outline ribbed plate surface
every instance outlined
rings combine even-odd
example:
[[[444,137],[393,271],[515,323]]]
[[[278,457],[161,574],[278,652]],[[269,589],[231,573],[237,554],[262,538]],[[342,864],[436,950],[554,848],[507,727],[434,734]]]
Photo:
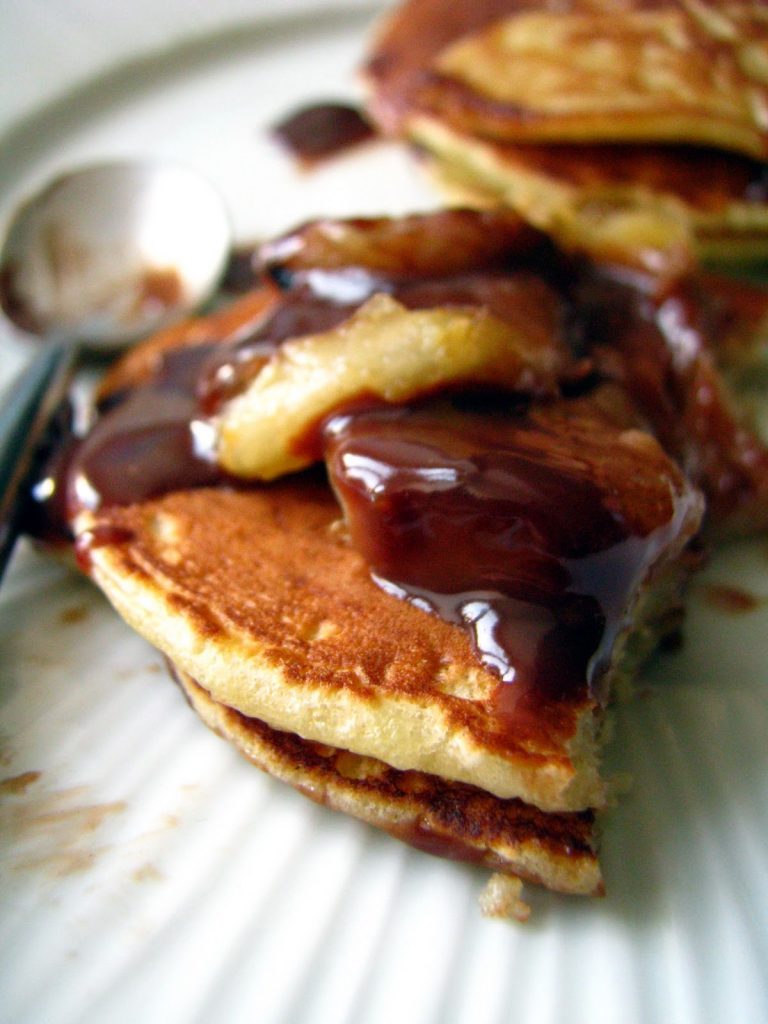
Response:
[[[476,901],[484,876],[471,868],[434,860],[318,807],[256,773],[198,722],[150,649],[128,631],[86,581],[24,547],[0,593],[0,836],[0,1021],[21,1024],[229,1022],[483,1024],[768,1022],[768,675],[768,541],[736,546],[716,559],[693,591],[686,646],[654,664],[640,698],[618,711],[611,767],[633,776],[633,786],[606,822],[604,858],[609,894],[603,902],[568,900],[532,891],[533,919],[524,927],[481,919]],[[27,118],[0,146],[3,213],[28,188],[61,166],[120,153],[169,155],[188,161],[218,181],[231,204],[241,240],[259,237],[312,214],[421,209],[435,201],[403,155],[378,145],[309,176],[300,176],[269,141],[263,128],[302,100],[354,95],[353,73],[371,17],[369,8],[334,10],[327,2],[318,14],[260,19],[257,4],[247,27],[117,71],[62,99],[53,111]],[[763,599],[746,611],[716,600],[722,583]],[[24,353],[5,347],[0,373],[5,376]],[[60,5],[63,12],[77,8],[85,32],[85,0]],[[122,10],[121,58],[130,20]],[[150,4],[135,3],[135,19],[146,18]]]

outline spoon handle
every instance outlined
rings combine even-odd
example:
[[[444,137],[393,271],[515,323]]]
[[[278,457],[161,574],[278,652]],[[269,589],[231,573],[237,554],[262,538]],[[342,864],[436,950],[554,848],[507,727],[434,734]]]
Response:
[[[78,348],[72,342],[55,342],[46,346],[8,387],[0,397],[0,581],[22,526],[22,512],[27,499],[27,488],[35,457],[50,421],[63,399],[70,382]]]

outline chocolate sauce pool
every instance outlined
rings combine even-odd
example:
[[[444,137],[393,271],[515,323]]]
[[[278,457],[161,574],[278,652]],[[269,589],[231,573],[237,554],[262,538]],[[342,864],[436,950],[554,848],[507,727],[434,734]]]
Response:
[[[211,356],[213,346],[200,345],[167,353],[161,362],[157,373],[146,386],[135,389],[100,418],[82,442],[70,461],[67,483],[67,506],[71,512],[81,509],[96,509],[104,505],[123,505],[146,500],[171,491],[215,484],[223,479],[198,433],[206,428],[200,418],[196,394],[197,381],[202,367]]]
[[[303,167],[311,167],[320,161],[340,154],[363,142],[376,138],[376,131],[365,118],[359,109],[350,105],[336,102],[325,102],[303,107],[285,118],[272,128],[272,134]]]

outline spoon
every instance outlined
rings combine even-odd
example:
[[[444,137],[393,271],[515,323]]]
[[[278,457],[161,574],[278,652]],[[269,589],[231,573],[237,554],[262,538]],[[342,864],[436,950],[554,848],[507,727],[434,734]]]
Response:
[[[30,335],[39,335],[40,351],[0,398],[0,580],[18,534],[25,492],[36,454],[51,418],[65,396],[79,350],[113,351],[195,309],[211,295],[225,268],[231,245],[231,230],[225,206],[213,187],[196,173],[180,165],[135,161],[97,164],[59,176],[18,208],[10,223],[0,255],[0,304],[8,318]]]

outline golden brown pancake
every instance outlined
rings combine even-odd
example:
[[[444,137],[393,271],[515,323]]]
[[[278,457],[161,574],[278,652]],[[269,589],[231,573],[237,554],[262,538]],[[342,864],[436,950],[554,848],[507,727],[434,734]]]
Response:
[[[568,814],[545,813],[516,800],[500,800],[475,788],[419,772],[400,772],[380,761],[302,739],[293,734],[274,730],[213,700],[209,694],[184,673],[174,673],[197,714],[211,728],[231,743],[255,765],[320,804],[360,819],[424,851],[460,861],[468,861],[570,894],[597,895],[604,889],[595,850],[594,817],[591,811]]]
[[[768,155],[768,134],[763,112],[768,91],[766,28],[768,13],[760,1],[713,3],[702,0],[567,0],[562,4],[536,0],[448,4],[433,0],[409,0],[385,20],[376,38],[365,70],[375,89],[371,108],[389,128],[425,111],[475,135],[507,141],[672,141],[715,146],[762,158]]]
[[[511,144],[482,139],[456,131],[435,120],[417,119],[409,127],[409,139],[423,150],[423,162],[437,185],[451,201],[482,207],[507,205],[572,249],[586,251],[598,259],[627,263],[655,272],[676,273],[694,258],[722,264],[754,263],[768,257],[768,165],[739,155],[700,147],[633,145]]]
[[[699,256],[735,262],[763,258],[768,234],[765,110],[768,24],[765,5],[697,3],[680,0],[642,0],[616,5],[584,0],[555,5],[537,0],[499,0],[482,3],[408,0],[381,24],[365,68],[370,111],[386,133],[408,139],[426,152],[437,181],[462,202],[506,203],[568,245],[647,266],[640,250],[663,252],[679,268],[680,248],[692,247]]]
[[[371,579],[369,567],[340,528],[339,506],[325,483],[301,478],[247,491],[203,488],[80,515],[76,523],[79,550],[87,557],[88,571],[128,622],[219,701],[276,728],[381,760],[403,770],[414,769],[472,784],[503,798],[517,797],[548,810],[578,810],[604,802],[595,743],[600,704],[585,689],[551,702],[537,702],[509,718],[498,677],[481,664],[464,631],[382,591]],[[606,465],[604,487],[614,491],[617,508],[632,496],[640,523],[669,517],[667,488],[680,489],[680,519],[664,553],[670,569],[657,568],[634,613],[631,646],[617,640],[614,675],[622,671],[619,650],[633,663],[647,653],[669,610],[677,611],[682,580],[675,558],[698,522],[698,506],[683,496],[683,481],[647,436],[616,431],[597,443],[607,451],[619,440],[626,450],[618,474]],[[562,459],[586,441],[577,434],[572,442],[564,440]]]

